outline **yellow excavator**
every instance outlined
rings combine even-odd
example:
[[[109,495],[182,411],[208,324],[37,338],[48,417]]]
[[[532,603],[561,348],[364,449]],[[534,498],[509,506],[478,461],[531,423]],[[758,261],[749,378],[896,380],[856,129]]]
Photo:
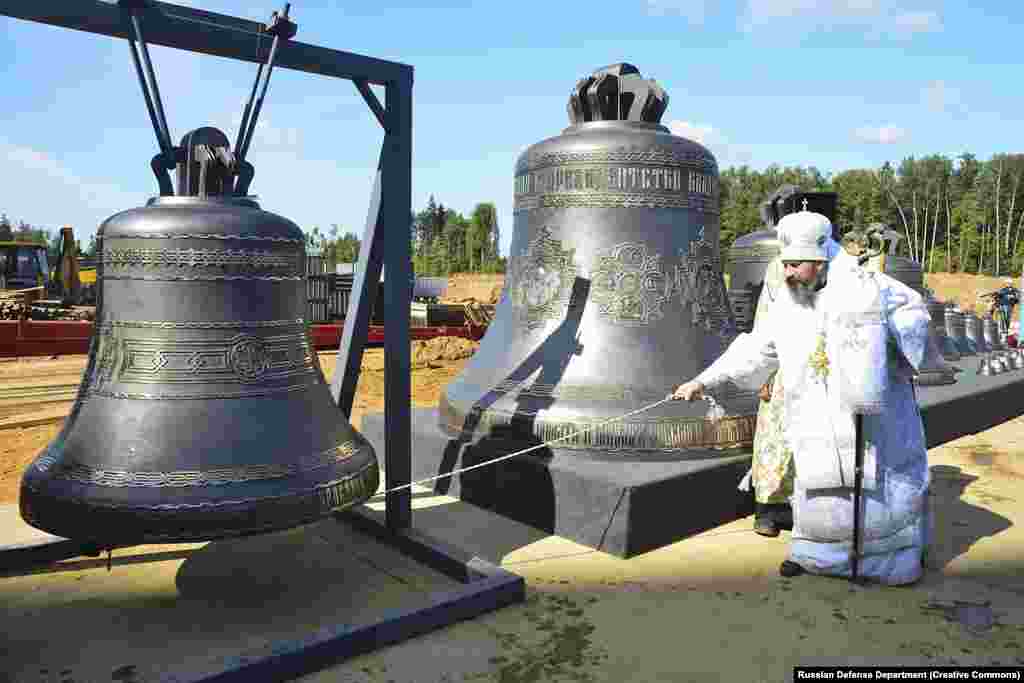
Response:
[[[52,294],[60,298],[65,305],[78,305],[81,301],[83,279],[80,274],[77,253],[77,247],[72,226],[65,226],[61,228],[57,249],[58,255],[54,268],[51,289]]]

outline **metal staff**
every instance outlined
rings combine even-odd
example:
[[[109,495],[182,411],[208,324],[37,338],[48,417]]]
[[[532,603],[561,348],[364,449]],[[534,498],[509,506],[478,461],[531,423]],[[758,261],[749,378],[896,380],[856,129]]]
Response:
[[[863,481],[864,454],[865,446],[864,441],[863,414],[855,412],[855,464],[853,497],[854,515],[853,543],[850,556],[852,582],[859,582],[859,567],[862,526],[861,504]],[[895,233],[888,230],[881,224],[874,224],[864,230],[848,232],[843,238],[843,247],[856,257],[860,266],[866,264],[871,258],[882,255],[885,251],[888,239],[900,237]],[[890,246],[895,249],[895,239]]]
[[[863,471],[865,444],[864,445],[863,415],[857,412],[854,416],[855,420],[855,466],[853,499],[854,511],[853,546],[851,550],[851,581],[855,583],[859,581],[859,564],[862,529],[861,500],[863,481]]]

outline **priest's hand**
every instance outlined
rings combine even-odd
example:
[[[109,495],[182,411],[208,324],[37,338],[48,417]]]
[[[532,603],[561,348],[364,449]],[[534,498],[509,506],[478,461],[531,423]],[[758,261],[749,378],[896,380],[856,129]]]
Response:
[[[679,386],[671,396],[672,400],[677,400],[694,401],[703,398],[705,386],[701,383],[696,381],[690,381]]]

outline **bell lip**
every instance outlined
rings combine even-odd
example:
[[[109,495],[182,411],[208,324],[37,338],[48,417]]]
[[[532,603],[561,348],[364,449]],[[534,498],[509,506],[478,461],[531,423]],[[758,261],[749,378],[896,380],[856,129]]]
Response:
[[[52,477],[32,471],[34,463],[23,476],[20,489],[19,511],[24,521],[33,527],[59,537],[93,543],[105,548],[156,543],[182,543],[203,542],[287,530],[318,521],[364,503],[376,496],[379,489],[382,469],[369,443],[359,452],[357,466],[340,469],[328,480],[304,487],[297,486],[278,496],[234,499],[223,493],[224,499],[196,505],[163,502],[153,505],[114,504],[103,497],[101,487],[90,485],[96,496],[67,495],[66,491],[54,491]]]
[[[238,197],[234,196],[215,196],[203,198],[196,196],[156,196],[149,199],[146,203],[145,207],[168,206],[199,206],[204,205],[241,206],[255,208],[260,208],[255,196]]]

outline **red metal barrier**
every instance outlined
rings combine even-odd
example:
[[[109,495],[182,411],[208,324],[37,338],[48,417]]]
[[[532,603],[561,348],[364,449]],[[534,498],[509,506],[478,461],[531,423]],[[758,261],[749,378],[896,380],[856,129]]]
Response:
[[[61,355],[84,354],[88,353],[93,324],[88,321],[26,321],[0,321],[0,357]],[[426,340],[441,336],[453,336],[479,340],[486,330],[484,326],[456,326],[410,327],[410,337],[414,340]],[[312,343],[317,350],[328,350],[337,349],[340,342],[343,327],[342,323],[311,325]],[[377,325],[370,325],[368,333],[368,343],[377,344],[384,342],[384,327]]]

